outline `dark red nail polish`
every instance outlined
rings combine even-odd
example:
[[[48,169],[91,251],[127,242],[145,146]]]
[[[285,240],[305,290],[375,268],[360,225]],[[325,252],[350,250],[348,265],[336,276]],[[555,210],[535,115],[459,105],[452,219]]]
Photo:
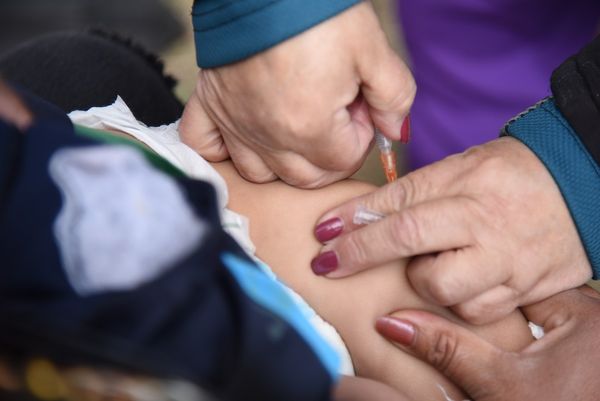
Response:
[[[318,256],[312,260],[311,265],[313,272],[317,275],[325,275],[337,269],[338,265],[338,259],[336,253],[333,251],[326,251]]]
[[[401,127],[400,136],[400,142],[404,144],[408,143],[410,139],[410,132],[411,130],[410,125],[411,127],[410,120],[410,115],[407,115],[404,120]]]
[[[385,317],[377,319],[375,327],[378,332],[389,340],[400,344],[406,346],[412,345],[415,337],[415,327],[409,322],[404,320],[388,317]]]
[[[316,237],[320,242],[324,243],[333,239],[340,235],[343,230],[343,221],[339,218],[335,217],[327,220],[323,222],[316,227],[314,232]]]

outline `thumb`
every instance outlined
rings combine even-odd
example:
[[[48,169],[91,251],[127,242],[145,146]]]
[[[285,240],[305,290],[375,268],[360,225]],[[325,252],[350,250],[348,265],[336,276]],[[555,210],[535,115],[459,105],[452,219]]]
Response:
[[[363,56],[359,65],[359,71],[361,82],[361,91],[369,106],[370,115],[374,125],[378,128],[389,138],[393,140],[400,140],[405,144],[409,138],[410,122],[408,114],[416,93],[416,84],[410,71],[403,61],[399,58],[389,46],[386,40],[382,38],[382,43],[378,44],[379,49],[365,54],[372,54],[368,56]]]
[[[376,329],[382,335],[405,351],[432,366],[461,387],[475,400],[487,400],[490,395],[502,394],[503,386],[507,385],[512,366],[517,362],[511,360],[512,354],[506,353],[464,328],[434,314],[421,311],[401,311],[389,316],[378,319],[376,323]]]
[[[190,97],[186,105],[178,128],[182,142],[187,145],[209,161],[216,162],[224,160],[228,158],[229,154],[218,128],[206,111],[197,93],[195,91]]]

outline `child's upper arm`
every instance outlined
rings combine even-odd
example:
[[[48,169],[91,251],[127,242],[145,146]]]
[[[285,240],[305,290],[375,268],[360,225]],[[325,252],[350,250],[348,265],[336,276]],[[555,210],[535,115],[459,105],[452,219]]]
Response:
[[[374,331],[375,318],[403,308],[417,308],[431,310],[451,318],[456,319],[447,309],[428,304],[419,298],[409,285],[404,267],[408,260],[401,260],[343,279],[329,279],[314,275],[310,267],[310,261],[318,253],[321,246],[313,236],[314,223],[327,210],[346,200],[373,190],[374,186],[356,181],[343,181],[318,190],[303,190],[291,187],[281,182],[257,185],[243,180],[231,166],[221,164],[216,166],[228,183],[230,194],[230,209],[249,217],[251,237],[257,248],[257,255],[268,264],[282,280],[302,296],[323,318],[331,323],[340,333],[351,353],[357,374],[386,382],[419,399],[438,399],[440,393],[435,384],[442,383],[452,393],[453,386],[444,378],[428,366],[398,350]],[[526,323],[521,315],[518,313],[496,324],[476,328],[469,326],[482,335],[501,346],[512,349],[521,348],[531,340]],[[460,396],[454,391],[454,396]]]

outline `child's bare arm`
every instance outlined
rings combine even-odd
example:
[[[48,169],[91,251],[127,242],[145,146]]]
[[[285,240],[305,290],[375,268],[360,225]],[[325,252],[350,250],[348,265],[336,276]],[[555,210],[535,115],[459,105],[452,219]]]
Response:
[[[440,389],[435,386],[439,383],[444,386],[452,397],[462,399],[459,390],[430,367],[396,349],[376,333],[374,326],[376,318],[401,308],[420,308],[430,310],[454,318],[448,310],[429,304],[420,299],[410,287],[404,273],[404,260],[347,278],[335,280],[315,276],[310,269],[310,261],[320,248],[312,233],[314,223],[321,213],[343,201],[374,189],[370,185],[354,181],[340,182],[320,190],[302,190],[288,186],[281,182],[257,185],[243,180],[228,162],[214,165],[227,181],[230,192],[230,208],[250,218],[251,237],[257,247],[257,255],[272,267],[279,277],[304,297],[321,316],[335,326],[348,346],[358,375],[382,381],[395,387],[414,399],[444,400]],[[531,341],[531,336],[525,320],[520,313],[516,313],[493,325],[474,327],[463,324],[479,334],[508,349],[519,349]]]

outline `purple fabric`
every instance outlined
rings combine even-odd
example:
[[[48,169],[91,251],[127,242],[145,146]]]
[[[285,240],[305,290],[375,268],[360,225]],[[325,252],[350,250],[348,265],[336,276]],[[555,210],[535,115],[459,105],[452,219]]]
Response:
[[[416,100],[411,112],[412,138],[409,147],[409,163],[411,168],[416,168],[497,137],[500,129],[511,117],[549,94],[549,81],[552,70],[591,40],[597,31],[600,18],[600,0],[398,0],[399,15],[410,55],[411,65],[418,87]]]

